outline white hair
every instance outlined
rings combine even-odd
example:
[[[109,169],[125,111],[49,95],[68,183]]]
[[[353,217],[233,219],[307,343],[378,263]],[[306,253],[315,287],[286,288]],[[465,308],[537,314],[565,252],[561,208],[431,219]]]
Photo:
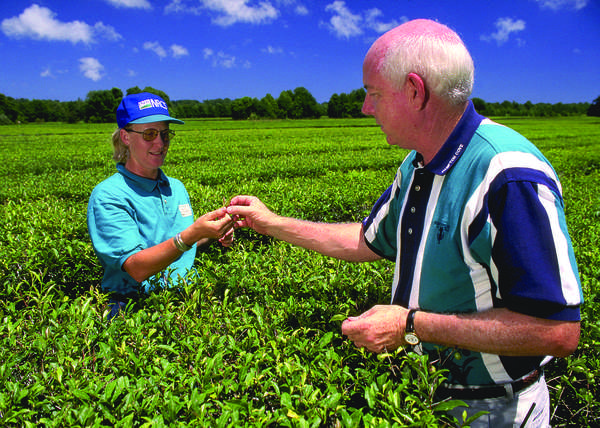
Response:
[[[474,66],[473,61],[466,47],[458,35],[448,28],[445,32],[427,32],[405,35],[393,41],[386,53],[381,66],[381,74],[398,88],[402,87],[408,74],[415,73],[423,79],[427,88],[438,96],[454,105],[459,105],[465,103],[471,95],[474,81]]]

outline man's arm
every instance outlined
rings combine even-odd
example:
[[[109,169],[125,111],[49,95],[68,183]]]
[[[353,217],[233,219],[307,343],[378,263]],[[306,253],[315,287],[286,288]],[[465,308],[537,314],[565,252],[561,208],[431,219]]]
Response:
[[[235,227],[250,227],[258,232],[325,255],[344,260],[355,262],[373,261],[381,258],[376,254],[365,244],[361,223],[341,223],[333,224],[313,222],[280,216],[270,211],[258,198],[251,196],[237,196],[232,199],[227,209],[228,214],[237,219]]]
[[[550,355],[562,358],[569,355],[577,348],[580,332],[580,322],[548,320],[521,314],[505,309],[492,309],[484,312],[469,314],[438,314],[419,311],[414,315],[415,330],[421,341],[505,356],[537,356]],[[342,323],[342,332],[352,340],[357,347],[365,347],[374,352],[389,351],[405,344],[403,336],[408,309],[395,305],[379,305],[357,317],[351,317]]]
[[[471,350],[506,356],[532,356],[551,355],[557,357],[565,357],[571,354],[577,347],[580,334],[580,323],[575,321],[562,321],[539,318],[519,313],[503,308],[499,308],[472,314],[445,315],[416,312],[415,320],[415,329],[423,336],[422,340],[429,341],[443,345],[452,345]]]

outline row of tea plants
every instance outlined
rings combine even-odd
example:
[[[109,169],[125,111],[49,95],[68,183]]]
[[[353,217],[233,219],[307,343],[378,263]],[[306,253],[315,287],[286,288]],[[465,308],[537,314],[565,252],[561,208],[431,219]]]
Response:
[[[197,252],[196,270],[180,289],[158,290],[134,304],[128,316],[105,322],[107,297],[99,288],[101,273],[88,237],[85,222],[87,200],[94,185],[114,172],[109,140],[114,126],[44,124],[0,127],[0,296],[0,426],[217,426],[353,427],[358,426],[450,426],[469,422],[452,420],[445,412],[456,403],[435,401],[433,394],[445,374],[432,368],[426,358],[400,350],[380,356],[357,349],[340,334],[340,321],[348,315],[356,315],[375,304],[388,302],[393,265],[386,261],[358,265],[332,259],[247,231],[238,231],[234,248],[225,251],[215,244]],[[364,217],[381,192],[387,187],[406,152],[389,146],[372,120],[320,120],[312,121],[189,121],[177,128],[164,170],[186,183],[196,215],[219,207],[224,199],[241,193],[257,195],[278,213],[319,221],[358,221]],[[569,225],[579,265],[585,298],[580,347],[571,357],[550,362],[546,371],[553,405],[552,426],[591,426],[600,424],[597,381],[600,363],[600,225],[600,121],[591,118],[545,119],[513,119],[503,122],[525,134],[547,154],[561,176]]]

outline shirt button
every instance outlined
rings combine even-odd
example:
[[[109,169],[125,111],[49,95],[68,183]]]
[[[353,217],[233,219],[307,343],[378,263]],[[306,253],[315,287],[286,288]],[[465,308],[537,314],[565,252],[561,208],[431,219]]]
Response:
[[[415,213],[416,212],[416,208],[415,207],[411,207],[410,210],[411,213]]]
[[[409,235],[412,235],[413,231],[412,228],[409,228],[407,232],[408,232]]]
[[[420,191],[421,187],[418,185],[417,184],[414,188],[416,192],[417,190],[417,192]]]

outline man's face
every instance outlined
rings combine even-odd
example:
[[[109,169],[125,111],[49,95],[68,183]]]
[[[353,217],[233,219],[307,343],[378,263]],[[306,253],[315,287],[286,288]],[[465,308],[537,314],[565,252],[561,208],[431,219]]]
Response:
[[[397,145],[404,148],[412,148],[407,146],[407,135],[409,120],[409,110],[406,101],[406,95],[402,89],[397,89],[375,69],[372,58],[367,57],[363,66],[363,80],[364,86],[367,92],[363,105],[362,110],[364,114],[373,116],[378,124],[386,135],[388,143],[392,145]]]

